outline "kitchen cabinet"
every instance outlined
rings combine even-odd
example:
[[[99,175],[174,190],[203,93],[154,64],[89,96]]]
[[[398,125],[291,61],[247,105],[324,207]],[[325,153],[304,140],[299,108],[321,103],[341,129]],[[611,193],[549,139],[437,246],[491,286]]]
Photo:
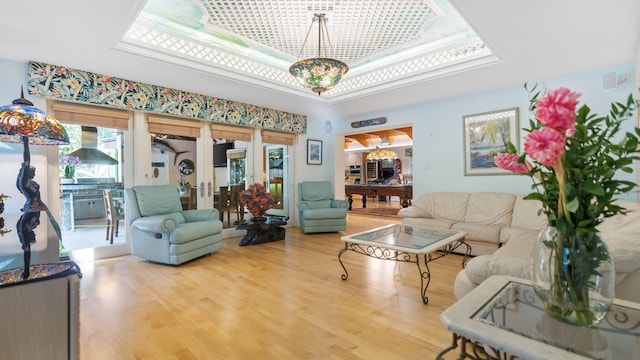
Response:
[[[75,217],[75,220],[80,220],[98,218],[105,218],[106,214],[105,208],[104,201],[102,196],[98,197],[94,196],[73,196],[73,213]]]

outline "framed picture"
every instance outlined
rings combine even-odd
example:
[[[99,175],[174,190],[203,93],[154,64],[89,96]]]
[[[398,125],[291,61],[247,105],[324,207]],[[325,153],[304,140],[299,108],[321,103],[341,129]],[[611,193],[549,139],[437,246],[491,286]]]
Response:
[[[307,164],[314,165],[322,165],[322,140],[317,140],[307,139]]]
[[[496,155],[501,152],[506,152],[508,141],[512,142],[519,150],[519,122],[518,107],[477,114],[463,116],[464,142],[464,176],[483,175],[504,175],[513,173],[496,166],[494,162]]]

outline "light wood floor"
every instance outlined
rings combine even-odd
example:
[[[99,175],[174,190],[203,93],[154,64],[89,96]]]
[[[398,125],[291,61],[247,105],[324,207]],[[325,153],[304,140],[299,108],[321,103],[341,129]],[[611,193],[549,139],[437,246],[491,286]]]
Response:
[[[305,235],[297,228],[287,228],[286,240],[253,246],[238,247],[239,238],[224,239],[222,248],[214,254],[177,267],[149,263],[132,256],[82,263],[80,319],[80,359],[418,359],[434,359],[437,353],[450,344],[451,335],[440,322],[439,314],[454,302],[453,281],[461,266],[461,255],[450,255],[430,263],[432,279],[428,290],[429,304],[424,306],[420,297],[420,281],[416,265],[373,259],[350,252],[342,256],[349,273],[349,280],[341,280],[342,269],[336,257],[343,244],[339,236],[399,221],[398,219],[349,214],[347,231],[340,233]]]

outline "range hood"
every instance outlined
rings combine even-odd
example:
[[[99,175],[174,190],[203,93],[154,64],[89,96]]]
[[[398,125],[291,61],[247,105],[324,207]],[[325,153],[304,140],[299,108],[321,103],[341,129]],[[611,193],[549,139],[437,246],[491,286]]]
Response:
[[[77,156],[83,164],[96,164],[117,165],[118,161],[105,153],[97,149],[97,140],[98,136],[96,127],[85,126],[81,126],[81,132],[82,136],[81,141],[81,148],[74,151],[68,154],[70,156]]]

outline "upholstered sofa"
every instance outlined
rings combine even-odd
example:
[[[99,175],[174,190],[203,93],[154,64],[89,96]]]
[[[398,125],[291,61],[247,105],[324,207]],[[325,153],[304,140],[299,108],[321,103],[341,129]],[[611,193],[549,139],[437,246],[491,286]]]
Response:
[[[346,230],[346,220],[348,205],[348,201],[335,199],[333,184],[328,181],[307,181],[298,184],[298,200],[297,207],[299,211],[299,218],[301,230],[305,233],[336,232]]]
[[[413,200],[411,206],[401,209],[398,214],[404,224],[417,225],[440,228],[453,229],[468,232],[465,240],[472,248],[472,255],[484,255],[494,253],[501,245],[513,238],[535,240],[537,235],[546,223],[546,218],[537,213],[540,208],[539,201],[526,200],[521,196],[496,192],[430,192],[422,195]]]
[[[616,272],[616,280],[615,297],[640,303],[640,249],[640,204],[636,202],[618,201],[619,205],[627,209],[629,213],[625,215],[619,214],[613,217],[607,218],[598,227],[601,237],[607,244],[612,255]],[[493,275],[508,275],[526,279],[530,279],[530,256],[535,242],[527,237],[520,238],[514,237],[505,242],[495,253],[476,257],[470,260],[465,268],[458,273],[454,285],[454,293],[456,298],[460,298],[472,290],[489,277]]]
[[[136,186],[125,189],[126,220],[130,226],[131,244],[131,250],[132,254],[153,262],[178,265],[190,260],[209,254],[221,248],[223,223],[219,220],[219,215],[216,209],[183,210],[176,187],[165,185],[155,185],[151,186]]]

